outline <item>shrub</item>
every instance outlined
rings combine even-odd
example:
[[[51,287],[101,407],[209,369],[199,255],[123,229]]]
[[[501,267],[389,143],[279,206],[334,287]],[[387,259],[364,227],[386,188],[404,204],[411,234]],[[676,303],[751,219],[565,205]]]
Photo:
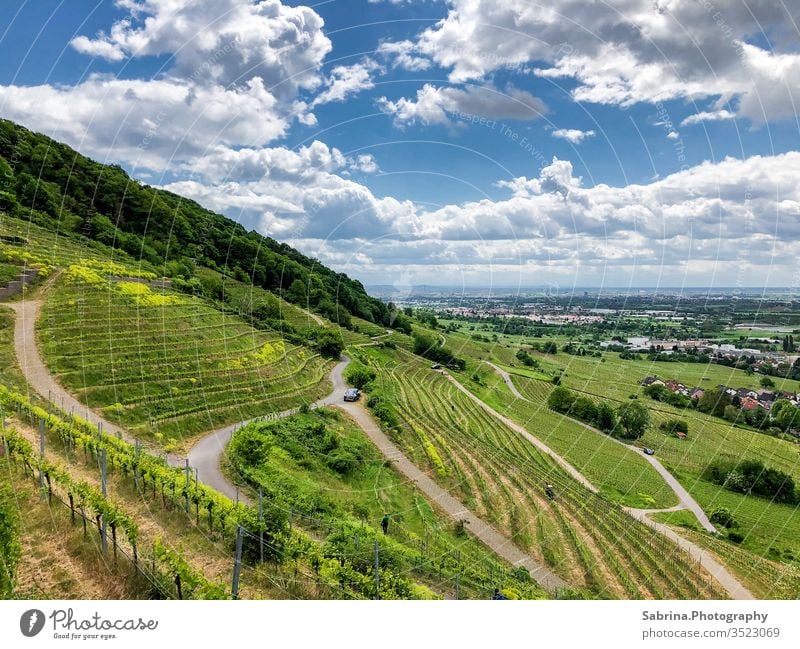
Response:
[[[640,402],[634,400],[619,407],[617,413],[619,424],[616,429],[623,438],[630,439],[639,439],[644,435],[650,422],[650,417],[648,409]]]
[[[730,541],[737,544],[741,544],[744,540],[744,535],[740,533],[733,531],[729,531],[727,537]]]
[[[714,510],[714,511],[709,518],[712,523],[719,525],[724,528],[729,529],[738,528],[739,524],[735,520],[731,512],[727,508],[721,507]]]
[[[552,391],[548,399],[548,407],[556,412],[567,413],[572,406],[575,400],[575,395],[570,390],[563,386],[559,386]]]
[[[674,419],[670,419],[663,424],[663,427],[666,433],[670,435],[677,435],[679,432],[684,434],[688,434],[688,423],[684,420]]]
[[[778,503],[797,504],[800,500],[796,491],[794,480],[790,475],[776,469],[765,467],[760,460],[744,460],[737,463],[732,461],[719,460],[709,465],[703,472],[703,477],[732,491],[749,495],[754,495],[766,498]]]
[[[597,407],[597,413],[595,421],[597,428],[605,432],[612,432],[616,426],[617,422],[616,414],[613,408],[606,402],[602,402]]]
[[[351,385],[359,389],[363,389],[372,381],[376,378],[376,373],[373,369],[362,364],[361,363],[353,362],[347,368],[344,375],[345,380]]]

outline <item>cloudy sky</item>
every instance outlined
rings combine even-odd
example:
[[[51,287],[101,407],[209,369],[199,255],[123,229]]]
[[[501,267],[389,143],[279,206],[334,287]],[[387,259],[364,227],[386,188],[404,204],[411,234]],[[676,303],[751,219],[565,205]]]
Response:
[[[289,243],[368,284],[623,286],[793,286],[800,284],[800,13],[796,0],[334,0],[312,4],[272,0],[3,0],[0,16],[0,115],[66,142],[98,160],[120,164],[135,177],[192,198],[252,228]]]

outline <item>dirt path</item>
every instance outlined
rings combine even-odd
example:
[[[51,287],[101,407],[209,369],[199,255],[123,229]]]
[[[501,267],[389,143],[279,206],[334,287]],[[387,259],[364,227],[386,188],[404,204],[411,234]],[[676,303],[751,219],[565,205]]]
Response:
[[[687,509],[693,512],[705,529],[713,533],[717,532],[700,506],[658,460],[642,453],[643,457],[648,460],[674,491],[679,500],[679,505],[670,508],[651,510],[624,508],[630,515],[669,538],[680,547],[687,551],[692,558],[700,563],[727,591],[733,599],[755,599],[751,592],[746,588],[721,564],[708,552],[694,543],[681,536],[667,525],[650,519],[649,514],[676,511]],[[447,374],[447,378],[472,399],[501,421],[530,440],[536,440],[535,445],[540,448],[547,448],[550,455],[563,466],[568,466],[581,477],[581,484],[591,485],[587,479],[563,459],[518,425],[494,410],[473,394],[452,377]],[[508,372],[491,363],[487,363],[497,371],[515,395],[519,398],[526,400],[515,388]],[[575,421],[585,428],[607,438],[601,431],[586,424]],[[618,440],[612,440],[630,449],[631,447]],[[597,492],[596,488],[592,485],[590,490]]]
[[[42,303],[39,299],[5,303],[6,307],[12,309],[15,313],[14,344],[16,356],[23,375],[30,386],[43,398],[58,406],[65,412],[72,412],[96,426],[101,426],[104,432],[112,435],[119,436],[132,443],[134,439],[125,433],[121,428],[106,420],[78,400],[62,387],[46,367],[36,343],[35,326],[40,314]]]
[[[348,386],[344,378],[344,371],[351,360],[345,358],[333,368],[330,376],[333,386],[331,394],[310,406],[313,408],[327,406],[337,407],[347,413],[398,471],[416,485],[419,490],[435,505],[456,521],[463,520],[471,533],[499,556],[515,566],[524,566],[541,586],[551,592],[569,585],[542,564],[521,550],[508,539],[468,509],[416,466],[383,432],[373,418],[359,402],[344,402],[344,393]],[[226,447],[236,429],[247,424],[252,420],[217,430],[203,438],[189,452],[190,465],[198,468],[200,480],[230,497],[236,497],[237,487],[229,481],[220,468],[224,457]],[[276,419],[294,414],[299,410],[295,409],[273,415],[265,419]],[[247,499],[240,494],[242,501]]]
[[[525,567],[542,587],[550,591],[567,586],[563,580],[519,548],[472,512],[413,464],[386,436],[371,416],[360,404],[343,402],[343,395],[347,386],[342,374],[350,360],[346,358],[331,371],[332,393],[313,406],[336,406],[351,415],[365,433],[402,474],[414,482],[423,493],[453,519],[465,521],[467,529],[493,551],[514,565]],[[16,314],[14,337],[16,355],[24,376],[34,390],[66,411],[73,411],[94,425],[101,425],[104,432],[119,436],[132,443],[134,439],[117,426],[106,420],[76,399],[59,384],[46,368],[36,344],[35,325],[41,310],[40,299],[7,304]],[[237,489],[222,472],[221,465],[227,445],[234,431],[249,421],[221,428],[203,437],[189,452],[189,464],[198,469],[198,476],[206,484],[232,498],[236,497]],[[668,527],[647,518],[646,513],[631,510],[631,514],[674,540],[702,562],[734,597],[745,599],[752,598],[751,594],[705,551],[679,536]],[[551,449],[519,425],[497,412],[474,395],[452,377],[444,374],[454,385],[490,413],[551,457],[573,477],[594,493],[598,490],[584,476]],[[275,419],[297,413],[296,409],[272,415]],[[177,458],[170,458],[171,463],[178,464]]]
[[[593,426],[577,420],[572,420],[583,428],[638,454],[648,462],[664,480],[673,491],[678,499],[679,505],[673,508],[660,510],[636,510],[648,513],[663,511],[676,511],[682,509],[690,510],[696,517],[704,529],[716,535],[717,531],[702,508],[697,502],[680,483],[663,465],[656,457],[645,454],[642,450],[607,435]],[[487,363],[500,375],[513,394],[518,398],[525,401],[530,401],[517,390],[509,373],[493,363]]]

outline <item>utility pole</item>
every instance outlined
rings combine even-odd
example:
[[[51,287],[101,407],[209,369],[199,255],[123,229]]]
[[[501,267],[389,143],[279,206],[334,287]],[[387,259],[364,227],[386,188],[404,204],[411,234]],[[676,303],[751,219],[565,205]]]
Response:
[[[232,599],[238,599],[239,585],[242,552],[243,532],[241,525],[237,525],[237,529],[236,544],[234,565],[232,587]]]

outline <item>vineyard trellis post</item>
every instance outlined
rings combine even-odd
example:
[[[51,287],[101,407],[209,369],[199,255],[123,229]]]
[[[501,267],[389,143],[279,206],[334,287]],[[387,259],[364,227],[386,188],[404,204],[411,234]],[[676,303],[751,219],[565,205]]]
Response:
[[[190,474],[189,460],[187,457],[185,460],[185,511],[188,516],[189,513],[189,496]]]
[[[242,545],[243,541],[243,531],[241,525],[237,525],[237,531],[234,563],[232,585],[232,599],[237,600],[238,598],[240,573],[241,567]]]
[[[379,553],[379,546],[377,538],[374,543],[374,571],[375,575],[376,595],[375,599],[378,600],[380,599],[380,576]]]
[[[107,498],[107,455],[106,450],[104,447],[101,452],[101,490],[103,498]],[[107,550],[107,523],[106,516],[102,515],[102,526],[101,537],[102,547],[104,554]]]
[[[460,574],[456,574],[455,581],[455,596],[456,600],[460,600]]]
[[[39,427],[39,433],[40,459],[43,464],[44,461],[45,450],[44,429],[44,419],[40,418]],[[44,493],[44,475],[43,468],[44,467],[40,466],[39,476],[40,480],[40,488]]]
[[[263,530],[264,522],[263,497],[263,491],[261,487],[259,487],[259,536],[260,562],[263,563],[264,561],[264,534]]]

